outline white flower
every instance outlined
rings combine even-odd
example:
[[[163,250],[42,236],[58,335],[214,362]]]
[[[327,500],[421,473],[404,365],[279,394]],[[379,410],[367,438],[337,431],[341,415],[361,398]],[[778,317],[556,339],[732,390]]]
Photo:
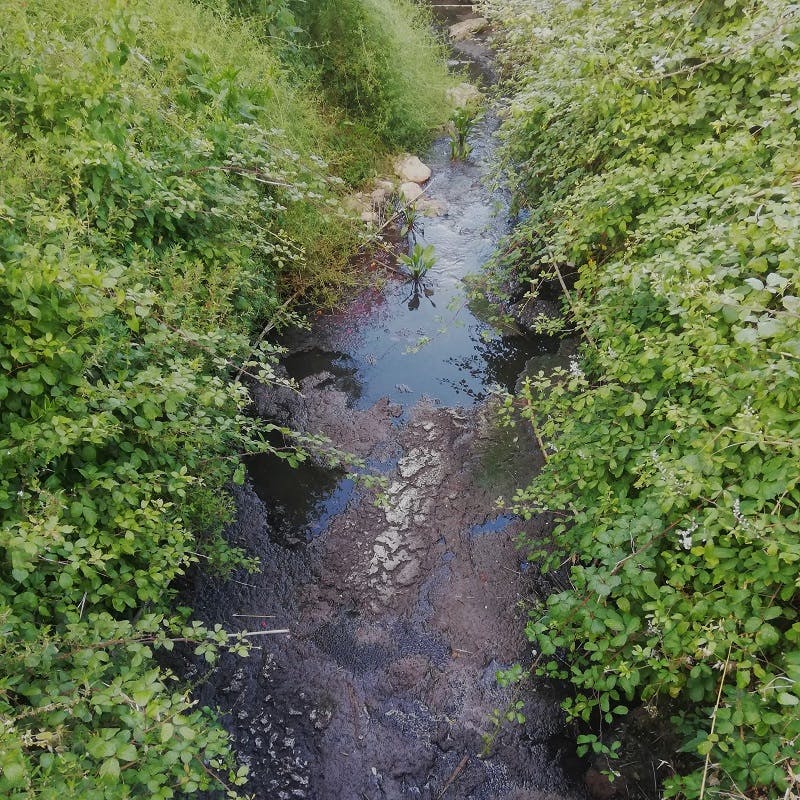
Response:
[[[741,511],[740,504],[740,498],[735,498],[733,505],[733,513],[735,520],[736,524],[743,529],[749,528],[750,526],[744,515]]]
[[[572,376],[580,379],[584,379],[585,375],[579,365],[576,356],[571,356],[569,362],[569,371]]]
[[[680,543],[684,550],[690,550],[693,542],[692,535],[697,529],[699,526],[697,522],[693,521],[687,529],[679,531]]]

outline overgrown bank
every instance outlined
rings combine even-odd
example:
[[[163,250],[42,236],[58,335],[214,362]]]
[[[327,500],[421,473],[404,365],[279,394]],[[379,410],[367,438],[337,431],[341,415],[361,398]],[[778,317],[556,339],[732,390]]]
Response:
[[[574,717],[607,727],[636,704],[670,719],[684,742],[683,752],[662,771],[668,795],[776,797],[797,795],[800,742],[800,510],[799,320],[800,192],[798,149],[800,94],[800,24],[797,5],[780,2],[598,2],[590,4],[534,0],[491,0],[484,5],[502,34],[502,57],[513,98],[502,130],[503,154],[524,219],[498,260],[500,269],[529,281],[532,294],[558,271],[578,269],[578,283],[565,299],[569,320],[583,335],[582,352],[569,371],[531,381],[517,397],[543,445],[548,462],[540,476],[515,496],[518,509],[527,515],[548,509],[555,517],[549,564],[569,564],[569,590],[557,593],[531,615],[527,634],[540,650],[540,671],[572,679],[577,691],[566,710]],[[585,745],[602,751],[606,745],[587,735]]]
[[[225,734],[154,661],[153,651],[187,639],[213,659],[218,648],[243,649],[243,641],[191,624],[189,610],[174,610],[172,580],[200,557],[223,569],[242,562],[245,556],[223,544],[218,533],[231,512],[223,485],[238,477],[239,454],[270,448],[264,431],[245,415],[249,395],[239,380],[243,374],[272,378],[270,348],[250,349],[252,334],[269,321],[290,294],[336,287],[358,235],[352,219],[339,211],[343,177],[368,175],[384,147],[420,143],[446,112],[444,67],[421,17],[403,0],[365,1],[362,22],[335,31],[382,65],[381,80],[387,91],[366,108],[345,97],[324,101],[319,75],[336,76],[317,56],[328,51],[329,32],[296,30],[292,18],[231,15],[224,2],[16,2],[0,2],[0,390],[0,631],[0,793],[3,797],[158,798],[241,782],[245,774],[232,763]],[[396,70],[410,58],[426,81],[413,88],[438,115],[409,119],[403,132],[389,136],[385,121],[406,105],[407,76]],[[341,135],[350,121],[379,130],[369,146]],[[372,72],[350,71],[347,85],[367,87]],[[394,25],[378,37],[375,26],[381,6]],[[285,54],[274,25],[296,42]]]

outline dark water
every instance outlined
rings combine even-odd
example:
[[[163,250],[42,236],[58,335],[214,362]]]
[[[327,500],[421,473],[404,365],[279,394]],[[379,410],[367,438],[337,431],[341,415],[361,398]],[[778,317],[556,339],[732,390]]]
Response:
[[[440,136],[423,159],[433,171],[424,198],[444,204],[444,214],[434,217],[422,216],[420,229],[407,244],[433,245],[436,262],[425,278],[428,291],[415,293],[413,285],[391,277],[387,286],[364,291],[335,312],[316,319],[309,330],[289,331],[283,342],[289,351],[283,363],[289,375],[297,381],[326,372],[326,385],[346,393],[352,406],[364,410],[383,397],[402,407],[397,421],[405,421],[411,408],[422,399],[447,407],[471,407],[487,398],[494,388],[511,390],[526,367],[547,368],[566,362],[557,337],[525,335],[502,336],[484,321],[469,298],[467,281],[480,273],[509,229],[508,198],[503,192],[489,187],[487,174],[495,155],[497,118],[488,112],[468,137],[472,152],[466,161],[451,161],[449,136]],[[248,468],[255,490],[271,510],[271,522],[285,544],[297,544],[315,538],[354,496],[353,483],[341,473],[308,464],[294,470],[269,455],[250,458]],[[484,88],[493,78],[491,55],[484,45],[468,40],[452,52],[451,66]],[[443,28],[471,15],[471,4],[431,4]]]

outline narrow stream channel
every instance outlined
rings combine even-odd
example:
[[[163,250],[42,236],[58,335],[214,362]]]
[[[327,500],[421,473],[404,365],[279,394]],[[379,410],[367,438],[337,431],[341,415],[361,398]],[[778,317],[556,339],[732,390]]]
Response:
[[[213,669],[194,664],[188,670],[201,704],[218,708],[252,774],[247,790],[257,798],[373,799],[384,798],[569,798],[581,796],[573,753],[558,706],[560,688],[542,684],[524,693],[526,724],[501,730],[486,754],[483,740],[493,708],[504,708],[512,696],[495,682],[496,669],[529,658],[518,603],[533,591],[513,538],[524,524],[532,532],[547,521],[524,522],[496,511],[495,498],[531,476],[538,466],[536,455],[523,456],[493,424],[486,400],[493,385],[512,387],[527,365],[559,361],[557,340],[498,336],[474,314],[466,299],[464,278],[479,271],[508,227],[504,196],[486,189],[484,177],[493,156],[495,119],[489,112],[470,138],[473,150],[468,162],[450,162],[448,138],[438,139],[426,158],[434,173],[426,196],[443,204],[445,214],[425,220],[420,242],[434,246],[438,262],[430,274],[433,294],[410,304],[408,285],[395,280],[382,291],[371,290],[289,338],[285,367],[301,386],[301,393],[264,388],[255,393],[258,412],[328,438],[362,457],[387,479],[387,504],[381,508],[343,473],[313,464],[289,471],[273,459],[252,459],[246,486],[236,490],[237,520],[228,533],[233,542],[260,558],[263,570],[254,576],[240,573],[225,581],[197,573],[187,599],[202,619],[236,630],[289,628],[291,636],[263,637],[248,659],[225,658]],[[484,43],[471,39],[453,53],[475,75],[491,76],[491,60]],[[440,10],[446,25],[470,15],[470,6]]]

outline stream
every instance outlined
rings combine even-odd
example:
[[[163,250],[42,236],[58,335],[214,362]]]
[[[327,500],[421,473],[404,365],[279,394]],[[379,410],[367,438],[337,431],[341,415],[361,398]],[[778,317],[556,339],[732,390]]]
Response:
[[[519,602],[533,596],[532,578],[513,538],[523,527],[533,536],[548,520],[523,521],[498,511],[495,500],[531,478],[541,462],[524,431],[498,429],[491,411],[492,387],[513,388],[523,370],[564,362],[566,355],[557,339],[496,335],[468,302],[463,281],[488,260],[509,225],[505,196],[487,189],[484,179],[493,155],[496,118],[489,112],[471,134],[472,154],[466,162],[451,162],[448,137],[438,140],[424,159],[433,171],[426,197],[442,203],[443,215],[425,219],[419,242],[433,245],[438,260],[429,275],[432,294],[414,299],[410,286],[399,279],[361,294],[287,339],[284,365],[301,392],[260,386],[253,391],[257,413],[303,431],[323,434],[386,478],[386,505],[376,505],[373,494],[337,470],[308,461],[294,471],[272,456],[250,459],[246,484],[234,490],[238,516],[226,535],[262,562],[258,574],[236,573],[227,581],[198,571],[190,577],[185,599],[199,618],[231,630],[290,629],[290,636],[262,636],[248,658],[223,657],[213,668],[192,661],[180,667],[184,677],[198,682],[195,695],[201,704],[218,708],[241,760],[251,768],[247,792],[258,798],[335,800],[421,798],[527,799],[582,797],[581,767],[558,705],[565,689],[542,681],[520,693],[526,724],[503,726],[484,753],[484,734],[493,732],[489,717],[512,701],[512,692],[497,685],[496,670],[530,658]],[[474,38],[454,46],[453,65],[491,81],[491,56],[484,42]],[[471,16],[469,5],[437,10],[445,25]]]

